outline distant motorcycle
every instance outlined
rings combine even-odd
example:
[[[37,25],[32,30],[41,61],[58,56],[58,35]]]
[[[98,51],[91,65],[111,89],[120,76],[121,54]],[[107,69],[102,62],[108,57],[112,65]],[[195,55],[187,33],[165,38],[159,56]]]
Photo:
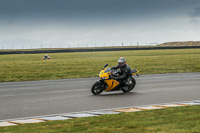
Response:
[[[47,54],[43,57],[42,58],[43,60],[50,59],[51,59],[50,55],[49,57],[48,54]]]
[[[51,57],[46,57],[48,58],[42,57],[43,60],[47,59],[51,59]]]
[[[108,65],[107,63],[104,67],[104,69],[100,71],[99,75],[100,79],[94,83],[91,89],[91,91],[94,95],[98,95],[104,91],[106,92],[111,91],[122,90],[124,92],[129,92],[134,89],[135,85],[136,85],[136,81],[133,76],[135,75],[140,76],[136,73],[140,72],[136,69],[133,69],[131,70],[132,74],[133,75],[129,78],[128,79],[123,85],[118,81],[113,79],[113,77],[118,76],[119,76],[119,72],[118,70],[114,70],[108,67]]]

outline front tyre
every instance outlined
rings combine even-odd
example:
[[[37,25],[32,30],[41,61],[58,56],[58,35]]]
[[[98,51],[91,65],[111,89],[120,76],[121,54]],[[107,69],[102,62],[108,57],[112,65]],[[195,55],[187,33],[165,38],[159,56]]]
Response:
[[[98,95],[103,92],[104,88],[104,83],[97,81],[93,84],[93,85],[91,89],[91,91],[94,95]]]
[[[131,79],[132,83],[130,85],[122,87],[122,90],[124,93],[129,92],[134,89],[134,88],[136,84],[136,80],[133,78]]]

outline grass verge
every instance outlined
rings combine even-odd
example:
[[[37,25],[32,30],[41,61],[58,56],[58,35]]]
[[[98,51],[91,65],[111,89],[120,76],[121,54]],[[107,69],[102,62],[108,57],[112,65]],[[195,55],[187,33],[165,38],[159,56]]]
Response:
[[[0,55],[0,82],[26,81],[37,80],[49,80],[71,78],[78,78],[97,77],[100,71],[105,63],[109,63],[109,66],[113,66],[117,64],[118,57],[125,57],[127,60],[127,62],[132,69],[136,68],[140,70],[140,74],[170,73],[193,72],[200,72],[200,49],[175,49],[173,50],[144,50],[122,51],[92,52],[88,52],[66,53],[56,53],[48,54],[53,58],[50,60],[42,60],[41,58],[45,54],[27,54],[5,55]]]
[[[122,113],[115,115],[106,115],[93,117],[83,118],[78,118],[69,120],[59,121],[50,121],[45,123],[31,124],[26,124],[17,126],[7,127],[1,127],[0,132],[5,133],[63,133],[69,133],[73,132],[80,133],[109,133],[113,132],[118,133],[132,133],[130,132],[139,133],[147,133],[151,132],[168,133],[198,133],[200,130],[200,106],[198,105],[196,106],[188,106],[172,108],[168,108],[155,110],[150,110],[138,112],[126,113]]]

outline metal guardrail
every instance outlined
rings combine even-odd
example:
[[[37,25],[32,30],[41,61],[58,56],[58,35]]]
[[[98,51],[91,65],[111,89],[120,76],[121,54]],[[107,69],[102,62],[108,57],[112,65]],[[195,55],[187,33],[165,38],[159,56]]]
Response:
[[[45,53],[57,53],[74,52],[86,52],[103,51],[115,51],[132,50],[151,50],[168,49],[185,49],[200,48],[200,46],[172,46],[160,47],[156,46],[158,47],[140,47],[126,48],[128,47],[122,48],[124,47],[120,48],[97,48],[75,49],[66,49],[50,50],[34,50],[28,51],[24,50],[20,51],[0,51],[0,55],[5,54],[28,54]]]

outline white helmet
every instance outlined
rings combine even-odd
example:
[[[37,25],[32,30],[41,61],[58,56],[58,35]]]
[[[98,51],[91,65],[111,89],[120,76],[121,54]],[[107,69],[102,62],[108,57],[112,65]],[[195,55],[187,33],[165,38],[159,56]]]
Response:
[[[124,57],[120,57],[118,60],[118,63],[119,67],[125,66],[126,64],[126,59]]]

